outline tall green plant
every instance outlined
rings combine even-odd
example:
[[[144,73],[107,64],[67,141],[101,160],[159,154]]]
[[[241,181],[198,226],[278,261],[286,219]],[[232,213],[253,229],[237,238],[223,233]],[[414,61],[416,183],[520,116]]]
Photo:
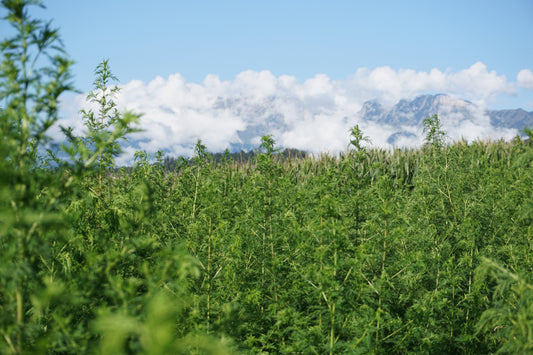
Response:
[[[30,0],[4,0],[1,4],[8,14],[3,18],[13,27],[13,37],[3,40],[0,45],[2,60],[0,69],[0,251],[0,353],[19,353],[33,350],[46,331],[47,322],[39,311],[38,304],[46,303],[46,299],[61,287],[55,275],[56,269],[57,246],[63,244],[68,237],[62,216],[60,199],[63,193],[60,180],[49,171],[38,169],[38,153],[46,142],[46,131],[58,120],[58,102],[60,94],[72,90],[70,67],[72,63],[63,50],[57,30],[48,22],[33,18],[30,14],[31,6],[44,7],[40,1]]]
[[[367,144],[371,143],[369,136],[365,136],[359,126],[360,125],[356,125],[350,129],[350,137],[351,135],[350,143],[351,147],[357,152],[362,152],[366,151],[366,147],[362,144],[364,143],[368,143]]]
[[[89,130],[89,134],[88,138],[89,144],[97,145],[100,136],[107,132],[110,126],[114,125],[120,119],[120,115],[113,98],[121,91],[117,85],[111,86],[112,81],[119,81],[112,73],[109,66],[109,60],[105,59],[97,67],[95,72],[96,76],[94,83],[94,89],[87,95],[87,102],[97,105],[97,112],[90,110],[88,111],[84,109],[81,112],[85,125]],[[101,151],[97,159],[100,174],[104,167],[113,165],[113,156],[119,149],[118,141],[112,142]]]
[[[73,90],[70,68],[73,63],[68,57],[63,49],[57,29],[53,28],[51,23],[32,18],[29,11],[30,5],[44,7],[39,0],[3,0],[2,5],[8,12],[4,19],[9,22],[14,31],[14,36],[2,41],[0,45],[2,60],[0,67],[0,159],[8,161],[10,165],[21,167],[35,161],[38,151],[45,141],[45,132],[58,120],[58,99],[61,94]]]
[[[423,132],[426,134],[425,139],[425,145],[437,149],[442,148],[444,144],[445,134],[441,127],[441,123],[439,119],[437,114],[433,115],[434,116],[429,116],[423,120],[424,127]]]
[[[63,144],[63,150],[69,154],[71,160],[79,168],[86,169],[92,167],[97,173],[100,189],[105,171],[114,166],[114,158],[120,154],[121,150],[119,142],[126,139],[127,135],[140,131],[132,126],[137,123],[141,115],[128,111],[120,112],[114,100],[120,90],[118,86],[111,86],[111,82],[119,80],[111,73],[108,60],[103,60],[97,67],[95,73],[94,89],[88,94],[87,99],[88,103],[94,105],[96,109],[82,110],[81,113],[84,124],[87,130],[85,137],[78,137],[74,135],[72,128],[62,128],[70,144]]]
[[[353,202],[346,213],[351,217],[350,219],[353,223],[354,243],[360,232],[360,226],[363,218],[361,214],[361,206],[363,199],[363,191],[364,180],[368,174],[368,159],[365,159],[368,153],[364,143],[370,143],[370,138],[364,135],[358,124],[350,129],[350,151],[346,159],[342,160],[342,166],[345,170],[345,177],[348,189],[349,196],[346,197]]]

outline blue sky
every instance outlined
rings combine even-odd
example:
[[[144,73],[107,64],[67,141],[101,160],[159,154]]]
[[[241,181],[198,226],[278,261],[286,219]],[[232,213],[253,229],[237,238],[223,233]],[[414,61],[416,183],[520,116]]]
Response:
[[[76,87],[84,94],[92,88],[94,68],[105,58],[109,59],[112,70],[124,87],[119,101],[121,106],[143,112],[144,140],[149,141],[142,148],[152,152],[160,148],[180,154],[191,150],[198,137],[204,140],[210,150],[221,150],[235,138],[236,133],[252,125],[251,118],[241,115],[260,103],[285,116],[285,125],[294,131],[307,131],[308,140],[286,131],[280,141],[299,142],[298,148],[342,150],[345,128],[340,119],[358,112],[365,100],[376,99],[391,105],[401,99],[428,93],[445,93],[469,100],[488,109],[522,108],[533,112],[533,0],[367,1],[325,0],[214,1],[148,0],[98,0],[84,1],[44,0],[47,10],[33,9],[35,17],[52,20],[59,28],[66,50],[76,63],[73,68]],[[86,94],[67,97],[64,102],[65,121],[74,124]],[[219,98],[235,102],[244,97],[247,104],[241,108],[215,109]],[[494,136],[492,131],[487,127],[474,130],[481,135]],[[380,129],[368,125],[368,133],[379,135]],[[1,22],[0,33],[8,33],[5,22]],[[451,127],[457,131],[455,139],[463,134],[459,127]],[[272,105],[268,97],[282,97]],[[165,140],[170,142],[167,147],[161,145]],[[343,134],[336,144],[330,143]]]
[[[533,69],[533,0],[474,1],[324,1],[302,0],[238,1],[114,0],[70,1],[51,0],[44,3],[47,9],[42,16],[51,18],[60,29],[68,52],[77,63],[75,69],[77,87],[84,91],[90,89],[93,69],[102,58],[109,58],[116,74],[124,83],[134,79],[149,81],[159,75],[163,77],[179,72],[189,81],[200,82],[209,74],[215,74],[225,81],[231,79],[244,70],[268,70],[277,76],[285,74],[304,80],[322,72],[335,80],[341,80],[352,74],[360,67],[372,68],[386,66],[397,69],[456,71],[467,68],[478,61],[512,81],[521,69]]]

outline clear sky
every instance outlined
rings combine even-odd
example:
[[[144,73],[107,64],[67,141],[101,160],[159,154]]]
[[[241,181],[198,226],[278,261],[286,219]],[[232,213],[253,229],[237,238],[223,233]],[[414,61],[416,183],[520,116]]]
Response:
[[[252,88],[257,91],[271,84],[277,87],[285,85],[288,77],[301,85],[291,87],[308,90],[310,84],[322,86],[313,92],[342,87],[351,92],[353,97],[362,92],[358,102],[371,98],[370,91],[392,100],[432,92],[443,92],[457,95],[492,108],[523,108],[533,112],[533,0],[488,0],[406,1],[290,0],[215,0],[152,0],[49,0],[44,2],[48,9],[32,11],[38,17],[52,20],[59,28],[67,51],[76,63],[73,69],[77,88],[83,92],[91,90],[94,68],[103,58],[108,58],[114,73],[124,85],[132,82],[139,87],[161,79],[167,86],[176,73],[184,88],[198,83],[201,89],[223,97]],[[165,95],[176,95],[176,101],[193,100],[191,95],[167,91]],[[6,25],[1,23],[0,32],[7,32]]]
[[[411,1],[272,0],[266,1],[244,0],[205,1],[157,0],[98,0],[84,1],[48,0],[42,17],[51,18],[60,29],[68,52],[77,63],[75,69],[78,88],[88,91],[93,78],[92,72],[101,59],[109,58],[116,74],[124,83],[134,79],[149,81],[159,75],[163,77],[176,73],[182,74],[187,81],[200,82],[209,74],[216,74],[223,80],[231,79],[244,70],[268,70],[276,76],[284,74],[292,75],[302,81],[322,72],[335,80],[345,79],[360,67],[374,68],[382,66],[428,72],[432,69],[457,71],[467,68],[479,61],[512,82],[521,69],[533,69],[533,0],[485,0]]]

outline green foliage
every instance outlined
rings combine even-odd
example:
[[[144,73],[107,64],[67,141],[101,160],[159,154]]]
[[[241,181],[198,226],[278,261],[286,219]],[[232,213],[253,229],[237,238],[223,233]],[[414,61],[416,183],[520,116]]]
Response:
[[[256,161],[258,154],[261,154],[260,150],[256,149],[248,151],[232,152],[227,149],[221,153],[210,153],[211,158],[215,163],[224,165],[229,162],[233,162],[241,164],[249,164]],[[194,158],[186,158],[181,156],[177,158],[165,156],[162,163],[167,171],[173,171],[180,170],[185,164],[194,164]],[[309,156],[307,152],[294,149],[285,148],[276,155],[276,159],[279,159],[283,161],[292,160],[300,158],[306,158]]]
[[[497,342],[503,344],[498,353],[526,354],[533,352],[533,285],[523,276],[513,273],[496,263],[484,257],[476,270],[476,285],[483,289],[487,284],[491,285],[492,301],[492,307],[483,312],[477,326],[477,333],[486,333]]]
[[[88,135],[76,138],[70,129],[65,129],[68,141],[64,148],[71,158],[65,163],[56,158],[58,166],[53,169],[38,167],[37,154],[45,142],[45,132],[57,119],[57,101],[60,94],[71,89],[68,83],[70,61],[53,52],[64,54],[58,43],[58,34],[47,24],[30,18],[28,6],[41,4],[37,1],[3,1],[2,5],[8,10],[7,18],[18,32],[15,38],[2,42],[1,102],[0,219],[0,353],[49,353],[130,352],[163,353],[174,352],[228,354],[220,340],[198,336],[192,323],[187,322],[191,301],[189,283],[199,277],[198,264],[183,250],[183,240],[169,235],[165,218],[161,219],[158,208],[166,182],[162,170],[140,161],[134,174],[112,174],[113,159],[119,152],[118,141],[134,131],[131,127],[139,115],[118,112],[112,98],[118,89],[107,86],[113,77],[106,61],[98,66],[95,89],[88,97],[100,110],[83,112]],[[159,303],[166,302],[164,310]]]
[[[71,128],[61,128],[68,140],[68,144],[63,144],[62,148],[70,157],[75,169],[95,169],[98,175],[99,185],[101,185],[102,177],[110,168],[114,167],[114,158],[120,154],[121,150],[119,142],[128,135],[139,130],[131,126],[139,121],[140,115],[127,111],[123,113],[119,112],[114,101],[114,97],[119,91],[118,86],[110,87],[110,81],[117,80],[110,70],[108,60],[104,60],[97,67],[95,74],[94,90],[89,93],[87,97],[88,103],[97,105],[97,111],[91,110],[81,110],[82,118],[87,131],[85,137],[76,137]]]
[[[533,128],[528,127],[524,127],[522,130],[522,132],[526,134],[528,138],[527,139],[530,143],[533,138]]]
[[[35,100],[47,91],[37,88],[49,78],[37,75],[32,82],[7,70],[2,72],[2,155],[0,170],[0,353],[219,354],[251,353],[304,354],[467,353],[531,353],[533,202],[533,149],[521,140],[446,144],[437,115],[425,120],[426,148],[418,150],[379,150],[365,146],[366,138],[358,126],[352,127],[351,150],[338,157],[282,157],[272,136],[264,136],[253,160],[233,157],[227,151],[217,163],[199,139],[192,158],[168,172],[164,155],[136,152],[134,167],[119,170],[113,167],[120,140],[128,136],[139,115],[118,112],[113,96],[118,93],[107,60],[97,67],[95,88],[87,98],[95,109],[82,112],[87,134],[79,138],[66,128],[68,158],[53,169],[40,166],[35,154],[44,141],[46,120],[55,120],[55,110],[48,111]],[[12,18],[28,21],[26,31],[37,31],[41,23],[28,19],[27,7],[32,1],[3,1]],[[23,68],[23,41],[12,41],[4,55],[7,68]],[[25,134],[16,127],[31,126]],[[24,94],[24,83],[33,88]]]
[[[1,142],[0,159],[18,167],[35,162],[39,147],[45,142],[45,133],[58,119],[58,98],[64,92],[72,91],[70,67],[73,63],[65,54],[61,45],[58,31],[52,27],[50,23],[30,17],[28,8],[32,5],[42,6],[41,1],[3,0],[1,5],[8,11],[5,18],[14,30],[14,36],[1,42],[0,47],[2,58],[0,69],[0,138]]]
[[[95,72],[96,76],[94,84],[94,90],[89,93],[87,97],[87,101],[97,105],[99,114],[95,117],[95,112],[91,110],[87,111],[84,108],[81,112],[85,125],[88,130],[88,144],[97,147],[104,145],[97,159],[100,170],[113,165],[113,156],[118,154],[120,147],[117,139],[124,138],[128,131],[121,132],[115,141],[111,140],[107,145],[102,144],[110,134],[109,127],[114,126],[122,119],[114,101],[114,97],[118,94],[119,90],[118,86],[110,87],[110,81],[119,81],[112,73],[110,69],[108,60],[103,60],[97,67]],[[125,122],[124,126],[128,126],[129,122]]]
[[[366,136],[364,136],[362,131],[359,126],[358,124],[350,129],[350,133],[351,137],[350,143],[357,152],[366,150],[365,149],[365,147],[361,144],[366,143],[370,143],[370,138]]]
[[[426,135],[425,140],[425,145],[437,149],[442,148],[444,144],[445,132],[442,130],[438,116],[439,115],[435,115],[428,117],[423,120],[424,130],[423,130]]]
[[[26,352],[39,345],[44,324],[41,311],[48,302],[62,292],[63,283],[54,276],[57,267],[55,261],[59,253],[58,246],[64,244],[68,238],[61,211],[63,190],[57,182],[60,177],[51,172],[40,169],[38,165],[38,152],[46,142],[46,130],[57,120],[58,98],[61,93],[71,90],[69,67],[72,63],[64,54],[59,42],[57,31],[48,24],[30,17],[28,10],[29,5],[40,5],[39,1],[3,1],[2,5],[7,11],[6,19],[14,29],[14,37],[1,42],[2,60],[0,71],[0,264],[0,332],[3,338],[0,348],[1,353],[15,353]]]

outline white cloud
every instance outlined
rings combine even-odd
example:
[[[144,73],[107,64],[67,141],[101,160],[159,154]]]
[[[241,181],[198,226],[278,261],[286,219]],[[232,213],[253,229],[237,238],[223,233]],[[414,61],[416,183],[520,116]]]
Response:
[[[393,128],[362,120],[357,114],[365,101],[375,99],[386,105],[392,105],[403,99],[429,93],[445,93],[473,101],[483,108],[485,103],[494,100],[500,95],[512,95],[516,93],[515,84],[478,62],[466,69],[457,72],[434,70],[427,72],[419,72],[409,69],[395,70],[389,67],[361,68],[345,80],[337,81],[331,79],[326,75],[320,74],[301,82],[292,76],[285,75],[277,77],[268,71],[243,71],[232,80],[222,81],[217,75],[208,75],[202,83],[187,82],[179,73],[165,78],[157,77],[148,83],[136,80],[123,85],[117,101],[119,107],[143,114],[140,126],[143,131],[132,136],[130,140],[137,143],[137,147],[151,153],[161,149],[172,155],[187,155],[191,153],[197,139],[201,139],[210,151],[221,151],[233,144],[258,142],[261,134],[273,134],[279,145],[317,152],[336,152],[345,150],[349,141],[349,128],[358,123],[376,146],[388,147],[387,138],[394,132]],[[465,122],[458,118],[444,112],[445,127],[453,139],[465,138],[509,136],[512,132],[495,131],[482,111],[475,114],[475,119]],[[67,99],[63,108],[65,119],[59,123],[82,128],[78,113],[86,94]],[[518,73],[517,84],[523,87],[533,87],[533,73],[526,69]],[[405,127],[404,131],[417,134],[417,139],[402,137],[396,142],[408,145],[420,143],[420,128]],[[130,154],[134,149],[130,146],[126,151]],[[54,136],[59,136],[56,129]]]
[[[533,89],[533,73],[531,70],[527,69],[523,69],[518,73],[517,78],[517,85],[522,88],[531,89]]]
[[[454,94],[476,102],[492,101],[499,94],[513,95],[516,91],[513,85],[503,75],[499,75],[494,71],[488,71],[486,66],[479,61],[468,68],[457,72],[443,72],[437,69],[433,69],[429,72],[419,72],[409,69],[394,70],[389,67],[380,67],[373,70],[366,68],[359,68],[353,77],[348,80],[347,85],[359,95],[380,97],[386,104],[393,104],[404,98],[409,98],[429,92],[434,92]]]

